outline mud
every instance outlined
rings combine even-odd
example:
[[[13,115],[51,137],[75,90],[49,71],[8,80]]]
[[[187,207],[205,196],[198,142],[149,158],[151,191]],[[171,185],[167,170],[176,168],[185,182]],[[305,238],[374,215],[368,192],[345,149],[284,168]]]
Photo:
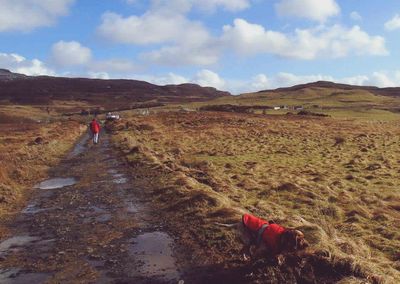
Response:
[[[139,272],[143,277],[152,277],[169,282],[178,282],[180,278],[173,254],[172,247],[174,243],[173,239],[167,234],[163,232],[153,232],[140,235],[133,239],[133,243],[129,248],[129,252],[136,260],[139,269],[137,271],[133,270],[135,274]]]
[[[90,138],[90,134],[89,133],[85,133],[79,140],[75,145],[72,151],[69,153],[67,157],[70,159],[75,157],[81,154],[86,150],[86,146]]]
[[[36,283],[44,283],[50,276],[49,274],[43,273],[31,273],[25,272],[25,273],[19,269],[13,268],[9,268],[11,269],[0,269],[0,283],[7,284],[15,284]]]
[[[128,166],[110,147],[107,136],[103,135],[101,143],[93,146],[87,137],[83,137],[62,163],[48,173],[51,178],[38,184],[29,203],[17,218],[6,225],[12,234],[0,242],[0,283],[7,283],[127,283],[176,283],[181,280],[180,265],[183,261],[178,261],[174,239],[164,229],[163,225],[154,213],[148,200],[143,199],[140,188],[135,188],[132,184]]]

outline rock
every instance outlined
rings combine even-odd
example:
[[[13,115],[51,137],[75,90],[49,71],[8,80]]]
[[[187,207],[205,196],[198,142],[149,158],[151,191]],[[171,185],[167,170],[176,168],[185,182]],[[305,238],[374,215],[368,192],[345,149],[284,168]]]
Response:
[[[375,163],[376,164],[370,164],[366,169],[370,171],[372,171],[377,170],[382,168],[383,167],[379,164]]]
[[[34,140],[34,144],[38,145],[43,144],[44,141],[42,137],[38,137]]]

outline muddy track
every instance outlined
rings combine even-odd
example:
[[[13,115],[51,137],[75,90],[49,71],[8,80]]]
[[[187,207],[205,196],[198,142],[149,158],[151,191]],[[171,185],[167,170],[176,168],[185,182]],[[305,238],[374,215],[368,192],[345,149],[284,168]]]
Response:
[[[50,179],[38,185],[29,204],[9,226],[13,235],[0,243],[0,283],[172,283],[176,283],[182,278],[174,256],[174,239],[167,234],[149,206],[140,197],[140,189],[132,187],[127,165],[110,147],[107,135],[103,135],[98,146],[87,142],[87,137],[83,138],[61,164],[49,173]]]

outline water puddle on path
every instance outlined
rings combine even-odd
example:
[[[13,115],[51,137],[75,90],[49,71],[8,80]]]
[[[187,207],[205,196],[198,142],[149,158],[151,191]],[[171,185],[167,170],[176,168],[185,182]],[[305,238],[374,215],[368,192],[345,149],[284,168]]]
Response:
[[[102,223],[107,222],[109,222],[112,218],[112,214],[108,209],[104,209],[96,206],[92,206],[88,207],[84,207],[80,208],[81,212],[83,209],[83,213],[81,213],[81,217],[83,218],[83,222],[84,224],[98,222]]]
[[[77,183],[77,180],[74,178],[53,178],[44,181],[36,185],[34,188],[47,190],[48,189],[56,189],[64,187],[73,185]]]
[[[127,183],[127,178],[121,177],[123,178],[118,178],[113,180],[113,183],[116,184],[123,184]]]
[[[41,239],[37,237],[27,236],[15,236],[1,242],[0,245],[0,255],[3,255],[9,252],[15,251],[19,249],[18,248],[26,246],[40,240]]]
[[[28,204],[30,205],[26,205],[28,206],[22,210],[22,213],[25,214],[35,214],[45,211],[49,210],[47,209],[37,208],[36,204]]]
[[[0,269],[0,283],[9,284],[7,283],[14,284],[35,283],[45,283],[46,281],[50,276],[50,274],[42,273],[23,273],[20,269],[16,268],[9,268],[7,269]]]
[[[125,208],[126,212],[131,213],[138,213],[139,211],[139,206],[135,203],[131,201],[125,201]]]
[[[173,239],[167,234],[163,232],[153,232],[140,235],[132,240],[133,244],[129,247],[129,252],[137,262],[137,269],[141,274],[141,276],[152,278],[157,278],[163,281],[179,281],[180,277],[173,255],[172,247],[173,245]]]
[[[73,158],[83,153],[86,149],[87,141],[88,141],[90,137],[89,134],[85,134],[78,142],[68,156],[68,158]]]

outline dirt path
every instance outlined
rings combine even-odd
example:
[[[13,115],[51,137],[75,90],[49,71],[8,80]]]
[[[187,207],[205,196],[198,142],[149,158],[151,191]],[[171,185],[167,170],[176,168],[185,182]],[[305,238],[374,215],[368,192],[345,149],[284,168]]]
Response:
[[[0,283],[147,283],[177,283],[182,279],[174,257],[174,240],[163,229],[163,224],[158,223],[150,208],[140,197],[140,190],[132,187],[126,165],[110,147],[107,135],[103,135],[101,143],[97,145],[86,144],[87,137],[83,138],[65,160],[50,172],[51,179],[43,182],[38,186],[30,203],[10,226],[13,235],[0,243]]]

